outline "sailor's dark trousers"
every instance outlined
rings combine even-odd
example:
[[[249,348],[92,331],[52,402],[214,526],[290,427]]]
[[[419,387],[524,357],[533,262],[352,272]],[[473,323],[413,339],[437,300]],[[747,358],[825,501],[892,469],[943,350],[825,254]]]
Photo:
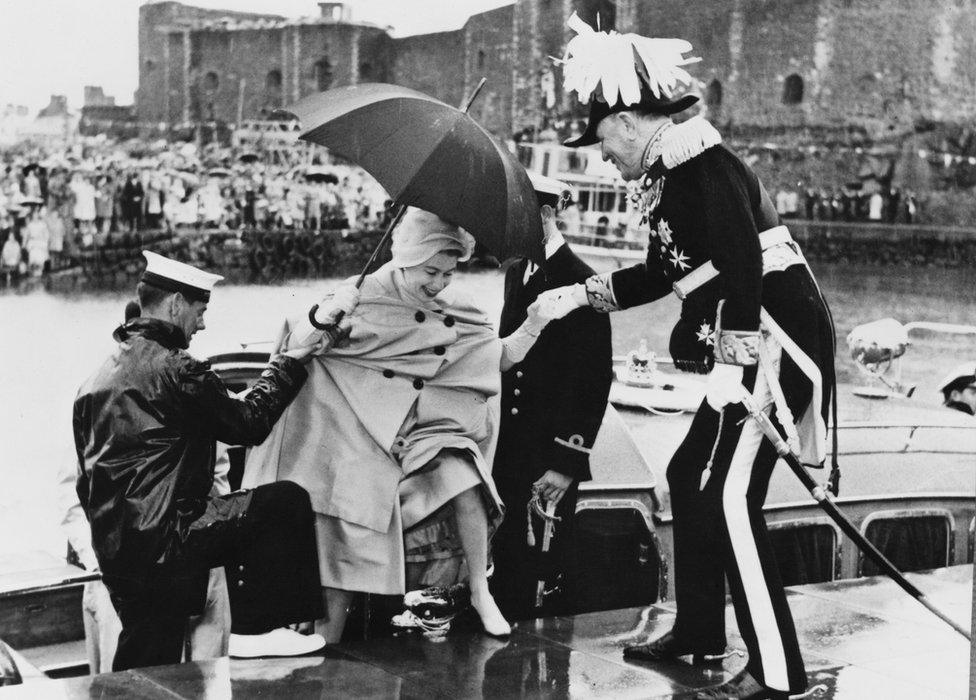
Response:
[[[181,662],[187,618],[202,606],[210,568],[225,567],[232,615],[232,633],[259,634],[281,626],[323,617],[323,612],[313,514],[307,492],[295,483],[284,481],[209,499],[204,513],[191,523],[173,562],[145,576],[105,575],[104,580],[123,626],[113,664],[113,671]]]

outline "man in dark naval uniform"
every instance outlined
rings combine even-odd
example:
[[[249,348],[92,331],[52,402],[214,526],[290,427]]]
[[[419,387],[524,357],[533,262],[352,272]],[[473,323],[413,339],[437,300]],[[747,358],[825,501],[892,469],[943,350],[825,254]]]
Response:
[[[699,698],[784,698],[807,687],[805,669],[761,509],[777,455],[741,403],[746,394],[771,414],[805,462],[818,467],[824,459],[826,406],[833,377],[833,334],[829,314],[813,276],[755,174],[722,143],[719,133],[701,117],[674,124],[670,116],[694,104],[696,96],[673,97],[677,82],[692,82],[681,66],[695,60],[682,56],[692,48],[686,41],[595,32],[576,18],[578,36],[570,41],[564,66],[567,84],[592,103],[586,131],[571,146],[600,143],[603,157],[617,167],[624,179],[637,183],[636,202],[650,231],[646,262],[546,294],[544,303],[590,306],[606,313],[647,303],[675,292],[684,303],[669,346],[677,368],[709,374],[705,399],[666,471],[672,500],[677,616],[673,629],[653,642],[624,650],[627,658],[660,661],[692,654],[696,662],[722,656],[726,645],[724,617],[726,577],[749,660],[745,670],[726,684],[698,692]]]
[[[214,474],[216,441],[241,445],[260,444],[308,376],[301,362],[313,348],[303,348],[274,358],[254,386],[243,398],[232,395],[205,362],[198,361],[185,352],[192,334],[204,327],[203,319],[212,287],[220,277],[146,251],[148,266],[137,289],[142,313],[114,331],[119,348],[82,386],[74,403],[73,426],[79,469],[77,492],[92,529],[92,542],[102,576],[123,625],[112,670],[181,662],[187,617],[203,611],[210,568],[225,566],[232,610],[231,656],[286,656],[314,652],[325,644],[320,635],[300,635],[284,626],[322,616],[314,525],[308,494],[297,484],[284,482],[210,498]]]
[[[492,593],[506,618],[516,620],[562,613],[573,594],[574,523],[579,483],[590,479],[589,454],[606,409],[612,370],[610,318],[589,309],[581,309],[548,324],[524,359],[502,374],[501,424],[492,474],[508,513],[493,540],[494,574],[491,581]],[[526,319],[526,310],[543,290],[583,281],[594,272],[574,254],[557,229],[553,211],[564,185],[557,181],[532,175],[544,221],[546,261],[541,267],[525,259],[510,266],[505,276],[505,300],[499,326],[501,338],[515,331]],[[542,554],[544,519],[527,515],[527,507],[534,494],[539,494],[540,504],[555,504],[556,520],[548,553]],[[548,594],[543,608],[536,607],[537,583],[543,579]]]

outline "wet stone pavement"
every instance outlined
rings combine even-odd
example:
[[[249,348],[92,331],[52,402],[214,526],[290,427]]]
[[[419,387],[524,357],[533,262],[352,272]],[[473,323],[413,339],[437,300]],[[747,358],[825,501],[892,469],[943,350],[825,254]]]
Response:
[[[734,654],[712,669],[680,661],[666,664],[629,663],[622,660],[622,647],[656,636],[671,627],[675,611],[671,602],[658,605],[518,623],[509,640],[492,639],[472,630],[455,629],[445,638],[435,641],[413,633],[365,642],[346,643],[315,657],[242,661],[224,659],[57,681],[44,681],[0,690],[0,700],[11,698],[286,698],[294,700],[317,698],[615,698],[692,697],[694,690],[724,682],[744,667],[745,654]],[[849,700],[966,698],[968,690],[970,644],[885,578],[871,578],[795,587],[788,590],[811,686],[820,686],[811,697]],[[935,605],[963,624],[970,619],[972,565],[908,575]],[[727,613],[730,649],[743,649],[730,605]]]

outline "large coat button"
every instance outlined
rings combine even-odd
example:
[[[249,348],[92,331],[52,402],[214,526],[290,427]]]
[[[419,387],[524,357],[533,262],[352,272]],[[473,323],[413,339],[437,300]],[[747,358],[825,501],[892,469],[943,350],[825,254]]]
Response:
[[[441,356],[445,354],[446,352],[446,348],[442,346],[435,346],[434,351],[435,355]]]
[[[444,325],[447,327],[451,327],[455,324],[455,320],[454,318],[450,316],[446,316],[444,319]]]
[[[523,377],[523,373],[520,369],[519,371],[516,371],[516,378],[521,378]]]
[[[383,376],[387,378],[392,378],[395,376],[395,372],[391,369],[384,369],[383,372]]]
[[[511,410],[511,415],[518,415],[519,411],[519,409],[515,407],[514,406]]]
[[[422,389],[424,387],[424,383],[422,379],[416,377],[413,381],[413,387],[418,390]]]
[[[515,388],[513,391],[514,396],[520,396],[521,392],[520,389]]]
[[[426,320],[426,316],[423,312],[418,310],[415,315],[415,318],[418,323],[422,323]]]

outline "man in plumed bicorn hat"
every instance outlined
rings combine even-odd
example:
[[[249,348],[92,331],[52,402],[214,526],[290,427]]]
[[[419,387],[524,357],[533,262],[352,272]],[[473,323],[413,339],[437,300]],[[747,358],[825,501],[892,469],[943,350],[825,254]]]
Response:
[[[547,304],[591,307],[604,313],[641,305],[675,293],[682,301],[681,314],[671,336],[670,352],[678,369],[708,373],[706,397],[668,467],[673,518],[677,615],[673,629],[658,639],[624,651],[627,658],[664,662],[689,654],[698,662],[721,659],[726,647],[724,612],[727,577],[740,632],[750,652],[746,670],[724,685],[699,691],[700,698],[779,698],[804,690],[807,680],[794,628],[761,509],[777,454],[741,404],[749,398],[771,414],[807,463],[817,467],[824,461],[826,408],[833,379],[833,334],[829,314],[813,276],[755,173],[721,143],[721,135],[700,116],[676,124],[670,116],[689,107],[698,98],[678,95],[678,84],[690,85],[688,41],[597,32],[574,16],[569,24],[578,34],[569,42],[563,63],[566,86],[591,106],[585,131],[567,146],[599,145],[603,154],[635,188],[635,202],[650,233],[646,262],[542,294]]]
[[[301,348],[274,357],[252,388],[243,396],[232,395],[206,362],[194,359],[186,351],[193,333],[204,328],[203,318],[213,286],[221,277],[147,251],[147,267],[137,288],[139,303],[126,309],[126,322],[113,333],[119,347],[80,388],[73,409],[74,440],[79,466],[77,493],[91,527],[92,543],[100,571],[122,624],[113,671],[181,662],[188,616],[203,612],[210,569],[223,566],[227,574],[232,615],[230,655],[240,657],[297,655],[316,651],[326,643],[320,635],[301,635],[285,626],[322,616],[313,514],[307,492],[295,483],[283,482],[218,496],[209,496],[214,481],[216,441],[234,445],[259,445],[307,378],[301,361],[317,347]],[[356,301],[350,298],[341,310],[348,312]]]

